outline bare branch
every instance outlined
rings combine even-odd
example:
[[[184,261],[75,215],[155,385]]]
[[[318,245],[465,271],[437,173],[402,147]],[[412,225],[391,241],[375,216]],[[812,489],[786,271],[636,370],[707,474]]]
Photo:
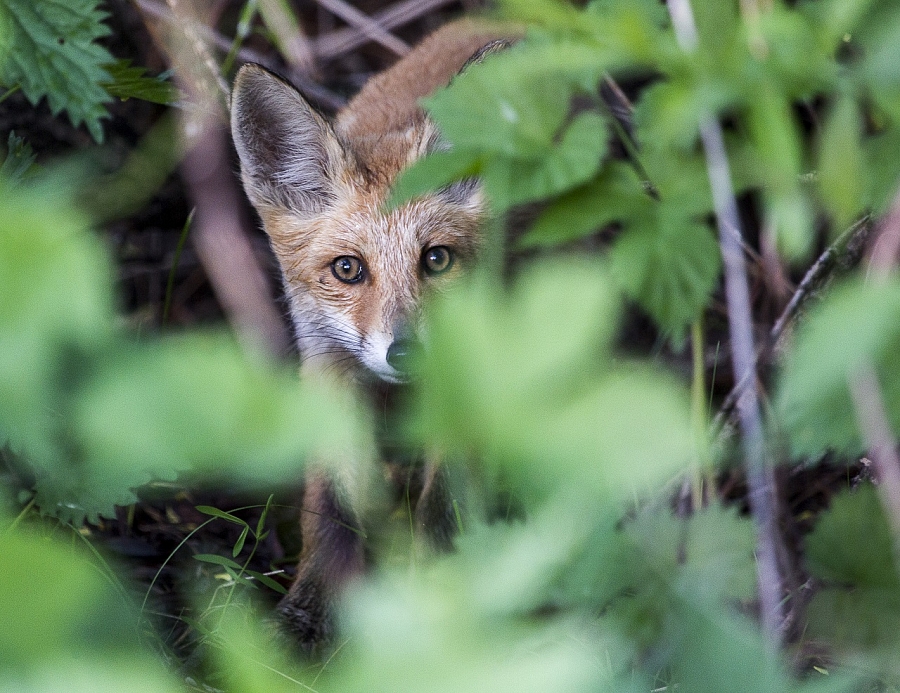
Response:
[[[384,28],[378,21],[358,10],[344,0],[315,0],[318,4],[338,16],[349,24],[356,27],[370,39],[382,45],[400,56],[408,54],[410,50],[409,45],[399,39]]]
[[[742,249],[742,234],[721,127],[713,113],[706,112],[701,115],[700,134],[705,152],[723,258],[732,356],[735,382],[748,381],[745,395],[738,400],[738,409],[749,491],[749,500],[757,527],[757,566],[763,628],[772,649],[779,647],[784,620],[781,607],[783,589],[778,562],[780,539],[778,531],[773,477],[767,461],[761,412],[755,376],[756,356],[747,272]],[[685,52],[694,52],[698,44],[698,37],[689,0],[669,0],[668,6],[677,40]]]
[[[372,15],[370,19],[386,30],[390,30],[402,26],[450,3],[455,0],[405,0]],[[322,60],[333,59],[354,49],[370,40],[367,34],[359,28],[352,27],[337,30],[313,40],[313,49],[317,57]]]

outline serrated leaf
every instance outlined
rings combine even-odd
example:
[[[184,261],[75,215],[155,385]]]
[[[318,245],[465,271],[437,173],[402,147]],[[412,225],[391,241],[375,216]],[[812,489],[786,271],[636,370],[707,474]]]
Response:
[[[22,180],[36,160],[36,156],[30,144],[10,131],[7,144],[7,154],[0,169],[0,184],[14,185]]]
[[[776,400],[778,415],[795,455],[817,455],[830,448],[851,452],[860,451],[863,447],[857,428],[857,417],[847,384],[862,366],[870,362],[876,369],[889,420],[895,431],[900,431],[900,380],[896,367],[896,356],[900,351],[900,285],[896,280],[871,285],[855,279],[838,286],[819,306],[812,311],[798,333],[794,344],[787,356]]]
[[[277,478],[295,478],[306,458],[330,447],[361,450],[357,458],[364,459],[365,423],[350,400],[310,383],[302,388],[293,375],[250,362],[230,339],[196,334],[143,345],[121,348],[107,357],[72,405],[71,426],[84,453],[90,474],[106,479],[106,489],[137,487],[155,477],[172,478],[179,471],[190,469],[209,475],[216,474],[251,484],[272,484]],[[99,508],[106,514],[112,508]]]
[[[587,112],[579,115],[565,132],[560,143],[549,147],[541,158],[537,159],[497,156],[484,162],[481,175],[487,193],[497,211],[503,211],[514,205],[532,200],[545,198],[573,188],[591,178],[598,170],[606,150],[606,127],[601,117],[597,113]]]
[[[610,254],[612,273],[625,292],[646,310],[663,330],[678,334],[701,314],[707,304],[718,279],[721,265],[718,243],[706,224],[668,213],[665,207],[661,206],[621,234],[616,241]]]
[[[416,197],[438,189],[458,180],[476,175],[479,168],[478,155],[468,150],[460,151],[434,152],[417,161],[410,167],[403,171],[393,187],[387,207],[395,208]]]
[[[606,352],[613,329],[616,301],[607,276],[600,269],[573,257],[565,264],[556,263],[524,274],[510,297],[495,294],[488,285],[477,284],[449,295],[435,306],[429,332],[430,349],[425,356],[415,428],[420,441],[464,453],[481,450],[489,467],[510,467],[510,475],[525,493],[540,496],[563,484],[578,484],[618,498],[629,490],[645,489],[682,464],[691,446],[684,393],[665,377],[639,366],[608,371]],[[560,470],[548,476],[548,468]]]
[[[74,126],[85,123],[95,140],[101,143],[104,134],[99,120],[108,115],[104,105],[111,98],[101,84],[110,80],[104,66],[114,61],[108,51],[96,41],[111,32],[104,23],[105,13],[98,9],[99,0],[0,0],[0,12],[8,33],[9,47],[0,66],[0,81],[8,87],[19,85],[30,102],[35,105],[45,96],[53,114],[66,110]]]
[[[100,83],[109,94],[123,100],[135,98],[163,105],[168,105],[177,101],[180,95],[177,88],[170,82],[164,79],[146,76],[146,68],[131,65],[131,60],[123,59],[103,66],[113,81]]]
[[[867,485],[850,492],[846,492],[835,497],[829,510],[824,513],[805,542],[810,573],[824,583],[824,588],[815,595],[809,607],[809,634],[839,647],[861,650],[869,648],[884,648],[895,651],[900,620],[900,579],[895,561],[893,537],[875,488]]]
[[[567,193],[551,203],[525,235],[519,242],[521,247],[530,247],[555,245],[578,239],[613,222],[628,218],[636,208],[651,201],[633,167],[625,163],[612,161],[606,164],[598,177],[589,183]]]

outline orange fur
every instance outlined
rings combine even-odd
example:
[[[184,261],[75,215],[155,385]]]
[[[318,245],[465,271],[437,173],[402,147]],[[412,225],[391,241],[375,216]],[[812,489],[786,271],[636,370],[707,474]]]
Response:
[[[435,32],[388,71],[372,79],[331,124],[316,112],[291,85],[256,65],[244,66],[236,77],[232,101],[232,132],[240,160],[245,191],[258,211],[281,268],[305,371],[327,372],[358,381],[402,382],[407,378],[405,353],[416,340],[422,298],[472,265],[480,249],[483,202],[478,185],[465,181],[386,212],[385,203],[398,173],[439,144],[439,133],[419,106],[419,100],[450,81],[481,48],[510,35],[509,29],[459,22]],[[304,506],[313,512],[303,515],[303,550],[295,583],[279,608],[286,622],[301,642],[310,647],[331,637],[330,603],[337,589],[362,568],[363,552],[360,536],[348,529],[361,521],[335,478],[319,473],[308,479]],[[421,495],[415,514],[433,546],[447,548],[456,529],[444,472],[435,467],[419,471]],[[341,281],[335,265],[343,258],[350,258],[364,269],[356,282]],[[439,275],[427,261],[433,251],[453,259],[447,270]]]

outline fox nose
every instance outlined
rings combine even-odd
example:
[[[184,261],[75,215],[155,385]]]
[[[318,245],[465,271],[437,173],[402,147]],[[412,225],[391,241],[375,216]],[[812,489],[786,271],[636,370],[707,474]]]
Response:
[[[386,354],[386,360],[391,367],[403,374],[408,375],[411,369],[415,354],[419,351],[420,347],[416,339],[405,336],[394,340],[389,347]]]

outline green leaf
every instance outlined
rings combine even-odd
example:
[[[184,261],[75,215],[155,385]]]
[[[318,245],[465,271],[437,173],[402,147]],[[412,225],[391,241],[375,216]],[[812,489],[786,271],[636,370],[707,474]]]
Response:
[[[239,572],[242,571],[242,567],[232,559],[214,554],[196,554],[192,557],[198,561],[221,566],[232,569]]]
[[[454,151],[445,152],[434,152],[417,161],[410,167],[404,170],[394,185],[387,207],[395,208],[412,199],[445,186],[455,181],[476,175],[479,168],[477,155],[470,151]]]
[[[85,217],[71,206],[63,190],[45,183],[34,188],[19,186],[13,190],[0,185],[0,442],[10,441],[17,450],[22,450],[39,469],[50,470],[64,459],[62,444],[67,428],[62,411],[69,391],[84,376],[86,356],[105,348],[112,334],[111,268],[108,257],[98,238],[89,234]]]
[[[243,520],[231,514],[211,506],[200,505],[195,507],[196,510],[204,514],[219,518],[243,526],[247,526],[247,523]]]
[[[0,0],[0,25],[4,25],[7,33],[8,49],[0,63],[0,82],[9,87],[20,85],[27,98],[34,106],[45,96],[54,115],[65,109],[74,125],[85,123],[96,141],[101,143],[104,134],[99,120],[108,115],[104,105],[111,98],[101,84],[109,81],[110,77],[104,66],[112,62],[112,55],[95,40],[109,34],[110,30],[103,22],[106,14],[98,9],[99,0]]]
[[[245,569],[244,574],[248,575],[279,594],[287,594],[288,590],[282,585],[268,576],[262,573],[256,571]]]
[[[486,160],[483,166],[482,179],[487,193],[497,212],[530,200],[546,198],[582,184],[593,176],[599,168],[606,151],[606,125],[597,113],[587,112],[579,115],[565,132],[559,145],[549,147],[541,159],[522,159],[513,157],[499,156]]]
[[[13,185],[18,184],[28,172],[36,160],[36,156],[30,144],[22,138],[16,136],[14,132],[10,131],[7,147],[7,154],[0,169],[0,184]]]
[[[580,238],[613,222],[627,219],[639,205],[650,203],[650,199],[632,166],[614,161],[606,164],[598,177],[589,183],[567,193],[552,202],[519,242],[522,247],[530,247],[556,245]]]
[[[350,400],[311,382],[301,387],[293,373],[274,370],[248,360],[231,339],[195,334],[117,350],[106,358],[72,404],[71,424],[87,462],[88,477],[82,490],[93,488],[92,477],[105,479],[105,493],[137,487],[155,477],[172,478],[179,471],[191,469],[204,474],[240,480],[243,484],[271,486],[277,479],[294,479],[309,456],[331,449],[357,450],[356,459],[365,460],[366,423]],[[108,513],[112,508],[100,505],[95,511]]]
[[[823,515],[806,541],[806,553],[811,574],[825,584],[809,605],[809,635],[832,645],[860,652],[876,648],[892,653],[896,651],[900,621],[900,582],[895,561],[893,537],[875,488],[868,485],[835,497],[829,510]]]
[[[661,375],[636,366],[609,370],[608,347],[615,326],[616,302],[607,274],[583,260],[573,258],[524,273],[510,297],[495,293],[491,285],[476,283],[447,295],[433,307],[433,320],[428,329],[430,348],[424,359],[415,428],[419,441],[465,454],[480,449],[487,464],[504,472],[527,496],[542,496],[560,485],[577,484],[620,498],[631,490],[645,489],[684,463],[692,445],[684,393]]]
[[[158,77],[145,77],[146,68],[131,65],[131,60],[123,59],[103,66],[113,81],[100,83],[109,94],[123,100],[135,98],[163,105],[168,105],[177,101],[180,97],[179,91],[172,83]]]
[[[862,366],[870,362],[876,368],[889,419],[895,431],[900,431],[900,380],[896,367],[896,354],[900,352],[900,285],[896,280],[871,285],[855,278],[836,288],[809,316],[797,335],[795,343],[787,356],[776,400],[778,418],[788,435],[793,454],[815,456],[831,448],[849,452],[861,451],[863,447],[857,428],[857,419],[848,384]]]
[[[866,171],[861,144],[862,122],[858,106],[850,97],[842,96],[831,110],[824,128],[819,149],[819,185],[823,203],[834,219],[833,233],[839,233],[860,216],[864,203],[864,193],[866,186]]]
[[[612,273],[625,292],[646,310],[663,330],[681,334],[686,326],[702,314],[718,281],[721,262],[718,244],[707,224],[680,217],[663,204],[654,208],[631,228],[624,231],[616,241],[610,255]]]
[[[232,549],[232,557],[235,558],[238,556],[243,549],[250,529],[249,525],[245,525],[239,536],[239,537]]]

